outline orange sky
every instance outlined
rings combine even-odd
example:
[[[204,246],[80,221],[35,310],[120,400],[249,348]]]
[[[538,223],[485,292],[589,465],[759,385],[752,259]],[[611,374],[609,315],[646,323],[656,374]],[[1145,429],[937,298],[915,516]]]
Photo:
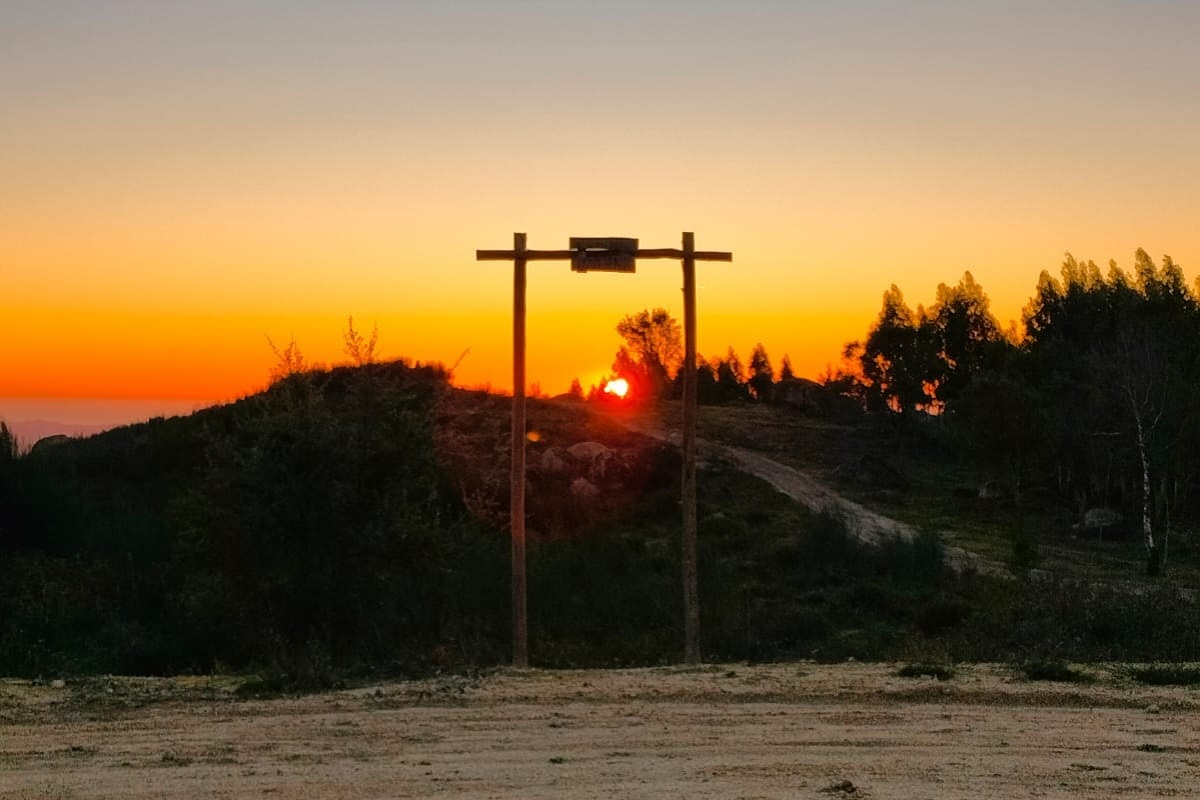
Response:
[[[744,357],[761,340],[776,361],[789,352],[799,374],[817,376],[873,319],[886,286],[897,282],[913,306],[969,268],[991,296],[1001,321],[1017,318],[1042,268],[1056,269],[1064,253],[1128,265],[1136,248],[1173,256],[1192,277],[1200,260],[1200,106],[1194,98],[1200,9],[1185,3],[990,4],[849,2],[819,9],[788,3],[579,2],[493,4],[125,3],[9,7],[0,30],[0,264],[0,417],[31,413],[31,398],[162,398],[192,403],[230,399],[263,386],[273,359],[264,336],[284,344],[293,334],[310,361],[337,362],[347,314],[364,330],[378,323],[382,354],[452,362],[467,348],[457,381],[509,388],[510,273],[503,263],[475,263],[475,248],[507,248],[519,230],[534,248],[563,248],[571,235],[635,236],[647,247],[678,247],[681,230],[695,231],[698,248],[734,251],[734,263],[699,265],[700,351],[715,355],[732,345]],[[573,274],[561,263],[530,264],[529,377],[551,393],[600,379],[619,344],[613,327],[623,314],[660,304],[680,314],[679,269],[675,262],[643,262],[636,275]]]

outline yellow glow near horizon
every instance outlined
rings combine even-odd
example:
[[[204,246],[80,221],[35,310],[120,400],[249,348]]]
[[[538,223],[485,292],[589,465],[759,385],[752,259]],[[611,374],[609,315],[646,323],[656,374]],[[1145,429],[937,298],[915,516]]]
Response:
[[[7,10],[0,31],[0,210],[0,417],[7,397],[228,399],[262,388],[273,360],[263,336],[285,343],[294,335],[310,362],[338,363],[347,314],[364,330],[378,323],[383,355],[458,364],[456,383],[511,389],[511,266],[473,261],[475,248],[508,248],[515,230],[528,233],[530,248],[563,248],[571,235],[637,236],[645,247],[678,247],[681,231],[695,231],[697,248],[733,251],[734,263],[698,265],[699,351],[717,357],[731,345],[744,359],[760,341],[777,364],[786,352],[798,374],[814,378],[839,359],[842,344],[864,334],[891,282],[916,306],[969,269],[991,297],[1001,323],[1017,318],[1042,269],[1056,270],[1063,253],[1128,265],[1136,248],[1173,256],[1192,277],[1199,264],[1200,105],[1193,100],[1200,55],[1188,37],[1200,24],[1200,8],[1182,4],[1148,10],[1105,2],[1091,4],[1086,21],[1061,8],[986,10],[971,4],[716,4],[712,3],[518,4],[500,11],[488,3],[299,5],[284,16],[259,6],[225,14],[187,4],[135,5],[115,1],[99,9],[31,3]],[[554,395],[578,376],[585,389],[609,374],[622,315],[662,305],[681,318],[678,263],[639,263],[636,275],[575,275],[562,264],[532,263],[529,270],[528,379]],[[614,30],[612,37],[580,37],[580,28]],[[1095,59],[1093,53],[1120,50],[1124,59]]]

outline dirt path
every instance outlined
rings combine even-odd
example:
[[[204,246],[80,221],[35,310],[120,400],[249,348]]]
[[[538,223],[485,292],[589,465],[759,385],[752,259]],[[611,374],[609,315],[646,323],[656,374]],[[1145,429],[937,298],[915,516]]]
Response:
[[[875,512],[841,495],[799,470],[747,449],[697,438],[697,451],[700,458],[717,458],[765,481],[782,493],[815,512],[836,514],[846,521],[847,530],[858,539],[873,546],[888,538],[913,539],[919,532],[912,526]],[[959,572],[971,570],[981,573],[1012,577],[1005,565],[955,546],[945,545],[944,555],[947,566]],[[678,431],[669,431],[629,418],[621,422],[647,436],[679,446],[681,437]]]
[[[0,682],[0,797],[25,800],[125,798],[543,798],[980,798],[1085,798],[1193,796],[1200,777],[1199,695],[1192,689],[1139,689],[1108,678],[1088,687],[1021,682],[998,667],[969,667],[949,682],[898,678],[888,665],[786,665],[604,671],[497,673],[481,679],[456,678],[397,684],[285,700],[238,702],[223,688],[186,700],[172,699],[179,690],[169,680],[111,680],[82,692]]]

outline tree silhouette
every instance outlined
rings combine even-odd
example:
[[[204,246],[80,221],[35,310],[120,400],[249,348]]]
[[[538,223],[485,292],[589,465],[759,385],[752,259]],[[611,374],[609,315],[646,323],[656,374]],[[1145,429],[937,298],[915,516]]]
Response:
[[[1029,348],[1054,424],[1055,440],[1061,489],[1067,489],[1077,501],[1080,513],[1099,496],[1104,501],[1124,482],[1138,486],[1136,507],[1150,574],[1157,574],[1165,562],[1172,510],[1182,505],[1195,475],[1198,404],[1194,387],[1200,377],[1200,306],[1174,262],[1166,256],[1158,269],[1143,249],[1136,252],[1133,280],[1111,262],[1107,280],[1092,261],[1079,262],[1068,253],[1058,280],[1043,272],[1036,294],[1026,311]],[[1113,469],[1125,478],[1114,486]]]
[[[936,398],[944,405],[952,403],[963,391],[973,376],[1000,358],[1005,344],[997,321],[990,311],[988,298],[968,270],[955,288],[939,283],[934,304],[920,324],[936,342],[937,360],[930,362],[934,372],[928,376],[928,382],[933,385]]]
[[[847,352],[856,351],[865,385],[869,410],[889,410],[903,417],[912,412],[926,407],[931,398],[927,388],[936,354],[929,327],[919,324],[925,313],[915,314],[905,303],[901,290],[894,284],[884,293],[881,311],[859,352],[857,342],[847,346]]]
[[[781,382],[795,379],[792,363],[789,355],[785,353],[782,360],[779,379]]]
[[[18,444],[14,435],[6,422],[0,420],[0,466],[15,461],[18,455]]]
[[[376,348],[378,337],[378,325],[374,326],[369,339],[362,336],[354,327],[352,316],[347,316],[347,328],[343,335],[344,341],[344,351],[350,358],[354,365],[361,366],[374,363],[376,359]]]
[[[269,374],[270,382],[274,383],[290,376],[302,373],[311,368],[300,349],[294,334],[290,339],[288,345],[282,349],[278,347],[270,337],[266,336],[267,343],[276,358],[276,363],[271,367]]]
[[[641,387],[656,395],[661,393],[677,370],[682,359],[682,336],[679,324],[665,309],[657,308],[625,316],[618,324],[616,330],[626,344],[618,354],[613,370],[626,379],[640,378]],[[640,381],[630,380],[636,384]]]
[[[748,394],[742,362],[732,347],[728,347],[725,357],[713,363],[716,380],[716,389],[719,402],[726,402],[739,401],[748,399]]]
[[[762,343],[758,343],[753,350],[749,365],[750,374],[748,380],[749,386],[756,400],[761,402],[770,398],[772,388],[774,384],[774,372],[770,360]]]

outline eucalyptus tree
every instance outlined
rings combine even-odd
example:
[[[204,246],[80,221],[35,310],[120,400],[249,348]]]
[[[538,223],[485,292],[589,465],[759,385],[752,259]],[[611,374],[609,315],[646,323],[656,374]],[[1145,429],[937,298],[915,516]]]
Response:
[[[1084,510],[1098,492],[1106,502],[1114,492],[1113,475],[1137,486],[1137,502],[1124,498],[1126,506],[1136,507],[1150,575],[1159,573],[1165,561],[1172,512],[1186,502],[1186,489],[1196,469],[1195,449],[1183,445],[1196,437],[1197,399],[1193,388],[1200,377],[1200,309],[1179,268],[1168,256],[1158,268],[1143,249],[1136,252],[1132,279],[1112,261],[1106,278],[1092,261],[1080,262],[1068,254],[1058,280],[1043,272],[1036,294],[1025,314],[1029,350],[1035,362],[1053,422],[1061,488],[1069,489]]]
[[[748,384],[753,393],[756,400],[760,402],[770,399],[771,391],[775,381],[774,371],[767,353],[763,344],[759,343],[755,346],[750,359]]]
[[[974,376],[986,368],[998,365],[1006,346],[999,324],[990,309],[990,299],[968,270],[956,286],[941,284],[937,287],[935,301],[919,323],[928,331],[927,336],[936,348],[936,357],[928,362],[933,369],[927,380],[940,404],[948,405],[961,395]]]

